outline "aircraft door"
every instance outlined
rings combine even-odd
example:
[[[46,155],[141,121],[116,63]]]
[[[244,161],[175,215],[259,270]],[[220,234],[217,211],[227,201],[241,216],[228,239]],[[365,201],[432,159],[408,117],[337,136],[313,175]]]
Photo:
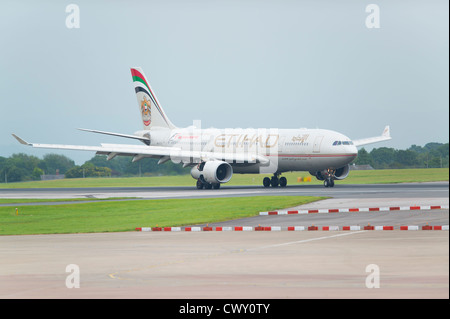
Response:
[[[325,136],[317,136],[314,141],[313,148],[313,152],[315,153],[319,153],[320,151],[321,144],[324,137]]]

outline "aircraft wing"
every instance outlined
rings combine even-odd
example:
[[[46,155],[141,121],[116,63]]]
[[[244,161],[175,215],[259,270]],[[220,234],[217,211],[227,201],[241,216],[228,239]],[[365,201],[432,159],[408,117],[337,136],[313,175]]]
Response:
[[[98,146],[66,145],[56,144],[49,144],[29,143],[16,135],[12,134],[21,144],[37,148],[72,150],[94,151],[98,154],[103,155],[107,155],[109,160],[117,156],[133,156],[133,161],[139,160],[145,157],[160,158],[162,163],[169,159],[176,163],[190,163],[195,164],[203,161],[216,160],[220,160],[232,163],[257,163],[266,164],[270,161],[264,156],[256,154],[229,153],[225,152],[214,152],[194,151],[183,150],[177,147],[169,147],[151,146],[139,145],[117,144],[102,144]]]
[[[390,127],[388,126],[386,126],[381,136],[366,138],[365,139],[353,140],[353,144],[358,147],[361,146],[363,146],[369,144],[385,141],[392,139],[392,138],[390,135]]]

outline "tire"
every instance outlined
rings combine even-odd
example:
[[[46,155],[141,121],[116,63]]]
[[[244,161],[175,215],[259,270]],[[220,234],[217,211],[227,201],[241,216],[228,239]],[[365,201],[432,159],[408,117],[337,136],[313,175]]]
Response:
[[[213,189],[219,189],[221,184],[219,183],[215,183],[217,184],[213,184]]]
[[[263,180],[263,184],[265,188],[267,188],[271,185],[271,181],[269,177],[265,177]]]
[[[276,177],[272,177],[271,180],[271,186],[274,187],[278,187],[279,185],[279,179]]]
[[[333,187],[334,185],[334,180],[330,178],[328,178],[324,180],[324,186],[327,187]]]
[[[205,185],[205,189],[212,189],[213,187],[213,185],[209,183],[208,183],[206,184]]]
[[[284,177],[282,177],[279,179],[279,183],[281,187],[286,187],[287,185],[287,179]]]
[[[198,180],[197,181],[196,186],[198,190],[199,188],[199,190],[204,188],[204,185],[202,181]]]

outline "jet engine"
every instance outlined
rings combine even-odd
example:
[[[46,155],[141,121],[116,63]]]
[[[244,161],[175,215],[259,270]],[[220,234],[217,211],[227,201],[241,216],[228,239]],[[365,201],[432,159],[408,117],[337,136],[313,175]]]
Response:
[[[332,178],[337,180],[341,180],[345,179],[348,175],[350,170],[350,166],[348,164],[344,166],[335,170],[329,169],[324,170],[320,171],[310,171],[309,173],[314,176],[319,180],[323,181],[324,180],[330,175],[332,175]],[[333,173],[334,170],[334,175]]]
[[[231,165],[229,163],[222,161],[217,161],[209,161],[201,163],[191,169],[191,176],[195,179],[211,184],[224,183],[228,182],[231,179],[233,172]]]
[[[323,176],[321,171],[309,171],[309,173],[317,178],[317,180],[321,180],[321,181],[325,179],[324,176]]]
[[[349,164],[346,165],[340,168],[336,169],[336,171],[334,175],[335,179],[339,180],[343,180],[344,179],[348,176],[350,169],[350,168]]]

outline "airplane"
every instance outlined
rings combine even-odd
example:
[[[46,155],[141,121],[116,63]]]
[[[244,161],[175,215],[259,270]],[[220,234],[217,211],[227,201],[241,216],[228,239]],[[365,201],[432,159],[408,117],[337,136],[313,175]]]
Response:
[[[131,134],[125,134],[89,129],[78,129],[84,131],[121,137],[140,141],[145,145],[123,144],[103,144],[97,146],[66,145],[29,143],[16,135],[12,134],[21,144],[37,148],[92,151],[99,155],[106,155],[108,161],[117,156],[132,156],[132,163],[148,157],[159,159],[158,165],[170,160],[175,163],[179,163],[186,167],[191,167],[191,175],[196,181],[196,189],[219,189],[220,185],[229,182],[233,174],[272,174],[271,178],[263,177],[263,187],[287,187],[287,179],[280,174],[291,171],[307,171],[319,180],[323,181],[325,187],[333,187],[336,180],[343,180],[349,175],[350,164],[358,155],[357,147],[369,144],[390,140],[390,127],[387,125],[380,136],[356,140],[352,140],[343,134],[331,130],[302,128],[296,129],[255,129],[251,128],[217,129],[213,128],[203,129],[194,125],[184,128],[178,128],[169,119],[140,67],[131,68],[131,73],[143,126],[143,129]]]

